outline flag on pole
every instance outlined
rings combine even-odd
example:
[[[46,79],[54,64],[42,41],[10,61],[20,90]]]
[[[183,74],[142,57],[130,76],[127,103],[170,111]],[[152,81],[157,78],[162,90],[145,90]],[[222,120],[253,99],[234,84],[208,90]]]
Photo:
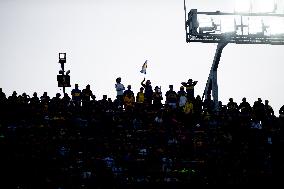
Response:
[[[147,59],[144,63],[140,72],[146,74],[147,63]]]

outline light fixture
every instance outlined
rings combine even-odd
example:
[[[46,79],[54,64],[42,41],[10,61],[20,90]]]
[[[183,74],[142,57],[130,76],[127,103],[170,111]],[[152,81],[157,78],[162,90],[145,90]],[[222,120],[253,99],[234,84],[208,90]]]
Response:
[[[66,63],[66,53],[59,53],[59,63]]]

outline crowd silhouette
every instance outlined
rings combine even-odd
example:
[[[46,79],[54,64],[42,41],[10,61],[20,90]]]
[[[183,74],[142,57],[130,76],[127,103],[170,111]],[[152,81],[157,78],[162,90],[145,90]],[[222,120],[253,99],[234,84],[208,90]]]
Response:
[[[14,188],[132,188],[154,184],[175,187],[184,185],[245,184],[265,184],[270,183],[281,184],[283,177],[282,171],[284,166],[282,152],[284,141],[283,127],[284,123],[284,105],[279,111],[279,116],[275,116],[273,108],[269,105],[269,101],[259,98],[251,105],[243,98],[240,105],[231,98],[226,105],[219,101],[219,107],[215,110],[213,101],[209,98],[203,101],[200,96],[194,94],[194,87],[198,81],[182,82],[179,91],[174,91],[171,84],[164,96],[159,85],[152,89],[151,80],[142,80],[140,91],[135,94],[131,89],[131,85],[127,85],[127,91],[121,82],[121,78],[117,78],[115,86],[117,93],[117,98],[113,100],[104,94],[102,99],[98,100],[88,84],[81,92],[77,83],[70,96],[66,93],[61,97],[60,92],[51,98],[45,91],[40,98],[36,92],[31,97],[25,93],[19,96],[15,90],[8,98],[0,88],[0,119],[1,173],[3,181],[0,185]]]

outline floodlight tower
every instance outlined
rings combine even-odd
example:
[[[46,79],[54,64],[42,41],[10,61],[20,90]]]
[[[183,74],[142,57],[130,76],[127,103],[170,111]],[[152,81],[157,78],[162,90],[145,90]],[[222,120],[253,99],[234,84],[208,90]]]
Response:
[[[70,82],[70,70],[68,70],[65,74],[64,65],[66,62],[66,53],[59,53],[59,62],[57,62],[61,64],[61,70],[59,71],[59,75],[57,75],[58,87],[62,87],[63,89],[63,96],[65,93],[65,87],[71,87]]]
[[[262,13],[242,12],[227,13],[218,11],[214,12],[198,12],[197,9],[191,9],[187,15],[185,3],[184,0],[185,19],[186,41],[188,43],[192,42],[213,43],[217,43],[217,46],[215,54],[202,99],[208,99],[212,94],[215,110],[218,110],[218,93],[217,72],[222,52],[225,46],[230,43],[241,44],[261,44],[280,45],[284,45],[284,14],[277,14],[275,11]]]

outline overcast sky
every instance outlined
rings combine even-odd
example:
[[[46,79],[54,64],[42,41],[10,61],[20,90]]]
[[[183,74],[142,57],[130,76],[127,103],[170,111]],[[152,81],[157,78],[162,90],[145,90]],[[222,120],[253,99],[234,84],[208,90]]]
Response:
[[[51,97],[58,92],[62,92],[57,86],[56,76],[60,68],[58,61],[58,52],[67,52],[67,63],[64,68],[71,71],[71,87],[66,90],[69,94],[76,82],[82,90],[88,83],[99,100],[104,93],[113,99],[116,94],[114,86],[116,77],[121,77],[124,85],[132,84],[133,92],[137,93],[144,75],[139,72],[143,63],[147,58],[148,64],[146,78],[151,80],[154,89],[155,85],[162,86],[163,96],[168,89],[168,85],[174,85],[174,90],[178,91],[181,82],[186,81],[190,78],[199,81],[196,87],[195,95],[203,93],[217,44],[185,43],[183,0],[0,0],[0,86],[8,96],[15,90],[20,94],[25,92],[31,95],[35,90],[41,95],[46,90]],[[276,112],[284,103],[284,87],[283,83],[284,57],[284,46],[260,45],[242,45],[228,44],[223,51],[218,71],[219,99],[226,103],[230,97],[240,104],[242,97],[246,97],[251,104],[258,98],[268,99]],[[234,0],[187,0],[188,10],[195,8],[201,11],[234,11]],[[279,10],[284,10],[282,0],[278,6]]]

